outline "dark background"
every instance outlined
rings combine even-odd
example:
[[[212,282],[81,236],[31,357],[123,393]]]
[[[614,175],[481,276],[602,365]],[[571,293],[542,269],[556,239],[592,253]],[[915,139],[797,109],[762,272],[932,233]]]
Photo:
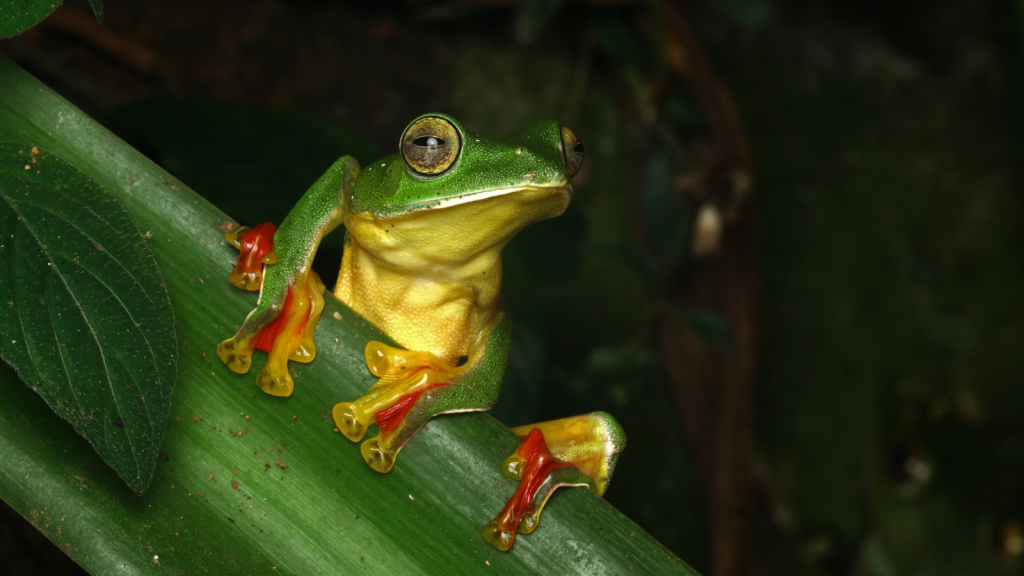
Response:
[[[508,377],[494,415],[510,426],[602,409],[619,417],[630,439],[606,498],[705,575],[997,575],[1021,573],[1024,513],[1024,259],[1021,164],[1024,153],[1024,11],[1012,0],[742,0],[632,1],[468,0],[447,2],[205,1],[110,1],[99,27],[84,0],[70,1],[40,25],[0,44],[0,51],[245,224],[282,219],[299,194],[338,156],[351,153],[364,163],[394,151],[403,126],[424,111],[447,111],[474,131],[515,134],[534,121],[553,118],[576,130],[588,153],[569,212],[527,229],[506,251],[505,292],[515,315],[515,342]],[[20,574],[68,574],[77,568],[7,507],[0,514],[0,565]],[[341,238],[331,238],[317,262],[329,287],[336,275]]]

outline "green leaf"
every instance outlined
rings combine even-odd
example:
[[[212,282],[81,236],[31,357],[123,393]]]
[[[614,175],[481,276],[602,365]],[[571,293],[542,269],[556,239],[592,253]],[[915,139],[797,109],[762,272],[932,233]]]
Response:
[[[142,492],[150,485],[169,410],[177,357],[172,311],[162,277],[151,252],[122,206],[103,186],[52,153],[29,145],[0,142],[0,303],[0,357],[9,362],[43,399],[93,445],[99,455],[136,491]]]
[[[89,0],[89,3],[93,11],[95,16],[98,23],[102,25],[103,21],[103,0]]]
[[[19,34],[39,23],[60,5],[62,1],[50,0],[7,0],[0,5],[0,38],[4,38]]]
[[[153,484],[145,494],[135,497],[74,432],[5,369],[0,375],[0,496],[92,573],[263,574],[490,574],[694,574],[686,565],[601,498],[584,489],[561,489],[553,496],[535,533],[519,537],[511,553],[498,552],[482,541],[479,533],[517,486],[499,473],[500,464],[519,439],[487,414],[463,414],[435,418],[404,448],[394,471],[382,476],[364,464],[358,446],[334,432],[331,409],[336,402],[357,398],[373,383],[362,355],[368,339],[385,339],[381,333],[330,296],[316,334],[317,360],[295,366],[296,392],[287,400],[261,394],[253,380],[264,360],[261,354],[247,376],[232,374],[215,356],[216,343],[232,334],[255,302],[256,295],[234,289],[225,278],[238,253],[227,245],[217,227],[226,216],[9,62],[0,59],[0,139],[30,141],[59,155],[115,194],[141,229],[152,232],[152,250],[164,276],[175,315],[180,355],[171,414]]]

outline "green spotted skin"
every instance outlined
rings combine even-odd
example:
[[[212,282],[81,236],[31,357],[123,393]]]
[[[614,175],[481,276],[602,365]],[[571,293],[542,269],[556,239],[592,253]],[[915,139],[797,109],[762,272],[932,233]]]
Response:
[[[448,200],[481,192],[527,185],[540,186],[567,182],[566,163],[561,150],[550,143],[561,141],[560,125],[554,121],[540,122],[528,128],[519,136],[511,138],[465,132],[461,123],[447,115],[429,114],[447,119],[455,126],[463,142],[463,147],[455,163],[444,174],[431,178],[419,177],[407,168],[401,155],[397,154],[372,163],[365,167],[352,189],[349,205],[350,212],[369,210],[375,214],[383,216],[442,206]]]
[[[597,494],[602,495],[607,489],[607,485],[612,476],[619,457],[626,445],[626,436],[625,431],[615,418],[611,414],[602,411],[598,411],[591,414],[590,416],[600,421],[600,428],[605,440],[607,453],[613,455],[608,459],[606,477],[598,479],[602,488]]]
[[[264,281],[257,306],[246,319],[236,338],[240,339],[254,334],[282,310],[288,289],[309,272],[321,239],[343,222],[343,202],[346,191],[350,190],[360,171],[358,162],[352,157],[343,157],[334,163],[330,169],[323,175],[297,203],[274,235],[275,249],[279,263],[265,267]]]
[[[598,411],[591,414],[595,417],[601,420],[603,429],[606,436],[613,446],[615,452],[620,452],[625,448],[626,442],[626,435],[624,430],[614,417],[606,412]]]
[[[429,402],[432,415],[469,409],[474,410],[487,410],[497,401],[506,368],[511,338],[511,324],[506,313],[502,314],[495,322],[486,340],[482,356],[467,371],[460,381],[458,386],[438,388],[429,392],[440,392]]]

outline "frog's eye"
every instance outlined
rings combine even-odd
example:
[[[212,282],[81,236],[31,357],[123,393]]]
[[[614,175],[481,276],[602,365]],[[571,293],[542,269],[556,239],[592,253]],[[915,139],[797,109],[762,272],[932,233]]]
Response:
[[[566,163],[567,171],[570,178],[574,177],[579,171],[583,165],[585,149],[582,142],[571,129],[561,125],[561,136],[560,149],[562,150]]]
[[[420,117],[408,127],[402,137],[401,144],[402,155],[408,167],[421,176],[435,176],[443,173],[453,166],[459,155],[462,144],[460,134],[453,124],[444,118],[434,116]]]
[[[442,140],[433,136],[423,136],[413,141],[413,144],[419,147],[435,147],[444,146],[445,144],[444,140]]]

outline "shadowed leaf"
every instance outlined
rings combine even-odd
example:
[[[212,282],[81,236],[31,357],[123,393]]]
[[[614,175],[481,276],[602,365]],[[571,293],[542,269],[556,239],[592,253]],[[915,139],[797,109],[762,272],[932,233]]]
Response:
[[[7,0],[0,7],[0,39],[19,34],[36,25],[50,14],[62,3],[58,0]],[[92,0],[98,2],[101,0]]]
[[[150,483],[167,419],[175,376],[176,350],[172,312],[163,279],[148,246],[120,203],[101,185],[53,154],[28,145],[0,142],[0,326],[0,354],[57,413],[70,422],[134,491],[143,492]]]

